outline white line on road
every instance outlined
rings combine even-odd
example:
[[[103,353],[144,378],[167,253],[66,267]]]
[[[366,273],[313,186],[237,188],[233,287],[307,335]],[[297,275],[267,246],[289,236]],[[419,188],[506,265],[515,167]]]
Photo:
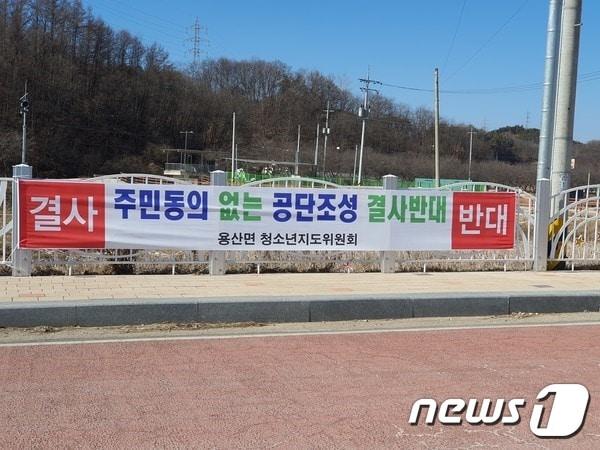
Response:
[[[351,330],[327,331],[328,330],[316,331],[282,332],[234,334],[187,336],[162,336],[127,338],[90,339],[43,341],[0,343],[0,348],[23,347],[52,346],[94,344],[133,343],[147,342],[180,341],[261,338],[331,335],[346,335],[411,332],[437,332],[475,330],[506,329],[515,328],[537,328],[560,327],[589,326],[600,326],[600,322],[569,322],[565,323],[523,324],[499,325],[483,325],[439,327],[427,327]]]

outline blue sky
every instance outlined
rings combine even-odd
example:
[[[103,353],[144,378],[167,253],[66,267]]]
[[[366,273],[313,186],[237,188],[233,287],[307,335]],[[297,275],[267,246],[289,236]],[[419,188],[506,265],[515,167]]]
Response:
[[[378,1],[332,0],[328,1],[238,0],[221,1],[207,0],[84,0],[84,4],[116,29],[127,29],[147,43],[158,42],[168,51],[174,64],[184,65],[192,60],[191,51],[194,21],[197,17],[201,25],[203,58],[219,58],[280,60],[295,69],[315,69],[332,76],[343,86],[359,94],[358,77],[364,77],[369,66],[372,77],[389,84],[429,89],[433,83],[433,68],[440,67],[441,90],[462,90],[485,89],[542,82],[548,7],[548,0],[400,0]],[[441,113],[444,118],[456,123],[468,123],[488,129],[518,124],[540,127],[541,89],[491,95],[442,94]],[[600,76],[596,79],[578,84],[575,138],[584,141],[600,138]],[[583,21],[579,74],[583,75],[600,70],[600,1],[584,0]],[[431,94],[383,87],[380,92],[412,107],[432,107]]]

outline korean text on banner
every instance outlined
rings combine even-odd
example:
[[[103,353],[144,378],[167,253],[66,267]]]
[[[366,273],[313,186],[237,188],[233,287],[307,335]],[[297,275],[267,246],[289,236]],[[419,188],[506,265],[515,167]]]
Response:
[[[346,251],[488,249],[508,249],[514,246],[516,214],[516,195],[511,193],[455,193],[439,190],[380,190],[229,187],[182,185],[107,184],[65,181],[20,180],[19,185],[20,217],[20,246],[24,248],[82,248],[220,250],[342,250]]]

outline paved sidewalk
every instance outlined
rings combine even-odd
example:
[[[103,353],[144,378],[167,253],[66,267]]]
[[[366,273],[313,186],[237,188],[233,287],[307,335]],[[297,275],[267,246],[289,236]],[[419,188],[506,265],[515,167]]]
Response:
[[[109,299],[133,299],[245,297],[316,296],[451,293],[457,294],[518,292],[523,293],[540,293],[586,291],[600,291],[600,271],[584,271],[570,272],[468,272],[446,273],[409,273],[387,274],[376,273],[296,274],[227,275],[218,277],[203,275],[165,275],[55,276],[22,278],[0,277],[0,303],[15,302]]]
[[[76,326],[130,325],[168,322],[181,323],[197,322],[218,323],[257,322],[314,322],[344,320],[389,319],[421,317],[496,316],[517,313],[550,313],[600,311],[600,272],[507,272],[367,274],[283,274],[209,276],[205,275],[93,276],[14,278],[8,277],[0,278],[0,326],[28,327],[41,325]]]

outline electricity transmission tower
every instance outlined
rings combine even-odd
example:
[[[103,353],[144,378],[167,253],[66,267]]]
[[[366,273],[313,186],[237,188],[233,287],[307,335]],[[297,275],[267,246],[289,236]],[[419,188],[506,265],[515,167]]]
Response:
[[[200,42],[201,40],[200,35],[201,29],[200,25],[199,20],[200,19],[196,18],[194,26],[193,48],[192,53],[193,51],[193,62],[196,64],[200,56]]]
[[[191,28],[193,32],[193,36],[185,40],[192,43],[192,47],[190,51],[192,55],[193,59],[193,65],[196,66],[200,62],[200,58],[203,52],[202,46],[210,44],[206,36],[203,37],[203,33],[206,33],[206,29],[200,25],[200,22],[198,18],[196,18],[194,24]]]

